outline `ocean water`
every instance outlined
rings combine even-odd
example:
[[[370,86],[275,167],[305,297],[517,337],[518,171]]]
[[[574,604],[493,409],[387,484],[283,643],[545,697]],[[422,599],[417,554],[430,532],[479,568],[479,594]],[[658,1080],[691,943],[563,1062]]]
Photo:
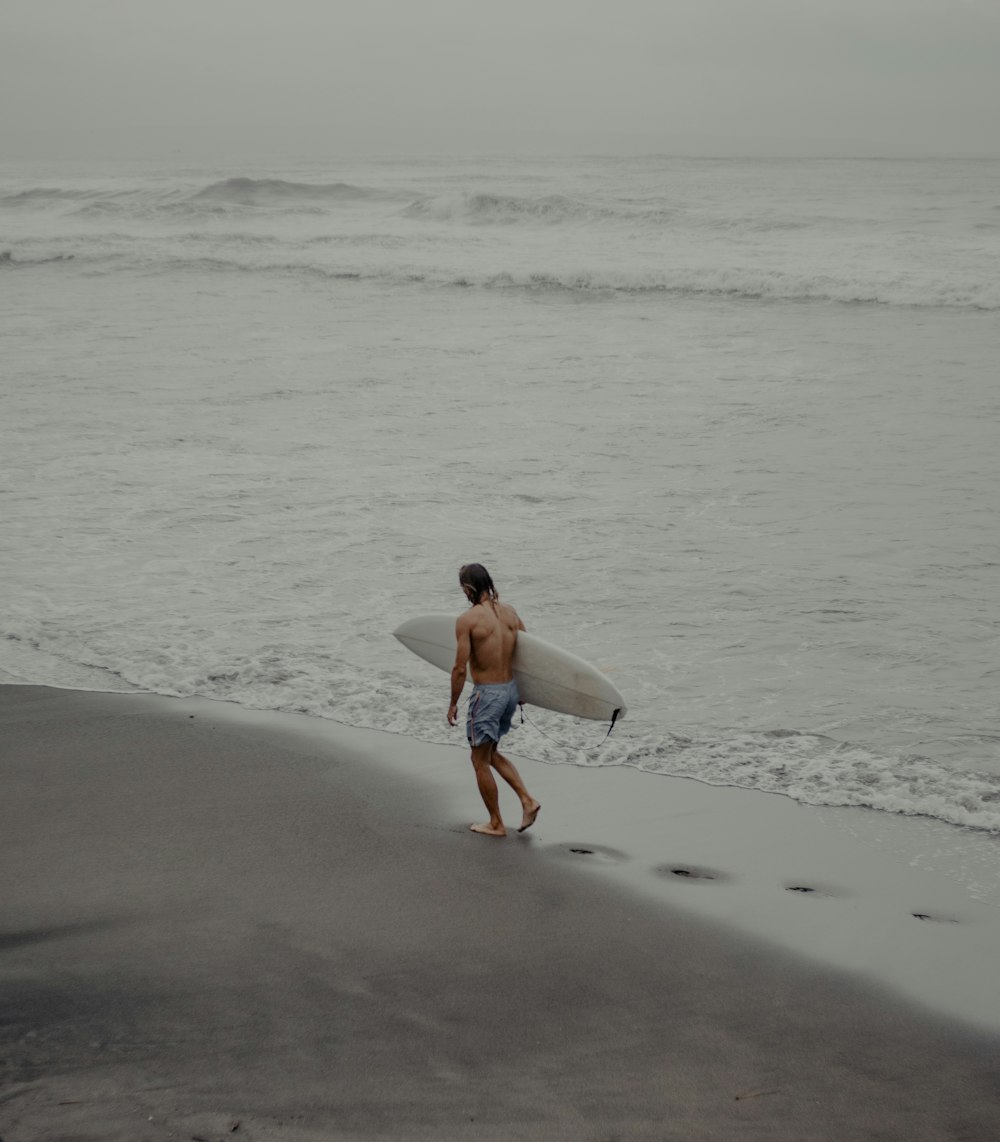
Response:
[[[1000,162],[449,158],[432,156],[197,169],[164,166],[0,165],[0,301],[3,374],[0,671],[31,682],[212,697],[458,744],[445,721],[448,677],[407,654],[390,633],[407,616],[463,608],[456,568],[482,560],[533,631],[590,659],[616,679],[630,709],[615,730],[530,709],[510,748],[557,765],[620,765],[782,793],[803,802],[924,815],[964,828],[1000,832],[1000,720],[997,713],[1000,571],[995,510],[1000,474]]]

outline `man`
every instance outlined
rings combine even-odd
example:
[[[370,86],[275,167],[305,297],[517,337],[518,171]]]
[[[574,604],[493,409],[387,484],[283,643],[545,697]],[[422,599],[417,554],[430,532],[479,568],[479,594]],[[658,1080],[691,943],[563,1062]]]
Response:
[[[506,837],[506,830],[500,813],[497,785],[492,773],[494,769],[512,788],[521,802],[523,814],[519,832],[529,828],[535,821],[541,805],[527,791],[515,766],[498,751],[499,740],[510,728],[512,716],[518,705],[517,687],[513,677],[512,662],[518,631],[527,629],[512,606],[501,603],[490,575],[482,564],[472,563],[460,568],[459,581],[471,607],[456,622],[456,658],[451,674],[451,698],[447,717],[450,725],[456,725],[458,704],[466,679],[467,669],[471,669],[474,686],[469,702],[466,730],[479,791],[490,815],[488,823],[470,825],[472,831],[490,836]]]

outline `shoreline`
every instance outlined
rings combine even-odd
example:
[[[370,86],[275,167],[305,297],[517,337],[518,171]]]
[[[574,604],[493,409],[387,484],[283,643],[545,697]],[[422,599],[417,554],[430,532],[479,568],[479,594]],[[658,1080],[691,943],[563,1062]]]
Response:
[[[936,1015],[1000,1035],[1000,996],[991,994],[992,963],[1000,957],[1000,836],[936,820],[862,807],[807,805],[783,794],[618,766],[563,765],[516,753],[517,730],[504,739],[504,748],[546,807],[539,824],[515,841],[532,844],[537,855],[569,862],[659,906],[674,906],[829,967],[869,977]],[[486,814],[475,790],[460,725],[451,746],[301,713],[249,708],[228,700],[33,684],[9,677],[0,686],[147,701],[193,718],[209,716],[235,729],[289,736],[334,753],[348,751],[364,765],[376,765],[393,780],[417,780],[420,791],[448,809],[449,825],[423,824],[460,831]],[[979,952],[952,939],[954,953],[967,953],[945,988],[939,959],[948,956],[948,943],[933,939],[914,944],[914,920],[933,929],[971,926],[982,945]],[[509,834],[514,834],[520,810],[510,790],[497,778]],[[909,962],[901,964],[896,949],[906,950]]]
[[[794,871],[803,888],[833,850],[814,815],[785,799],[638,773],[546,766],[511,755],[543,808],[535,829],[499,842],[466,831],[481,809],[465,753],[299,716],[254,712],[213,702],[0,685],[0,726],[5,740],[0,845],[7,874],[0,946],[7,1065],[0,1105],[5,1142],[71,1133],[80,1138],[166,1137],[224,1131],[236,1119],[247,1138],[650,1138],[694,1139],[994,1138],[1000,1129],[995,1083],[1000,1033],[924,1012],[857,966],[836,970],[795,948],[788,917],[809,910],[808,930],[865,932],[879,899],[831,893],[817,878],[811,895],[766,882],[786,867],[782,841],[796,835],[817,857]],[[965,923],[919,920],[903,908],[870,936],[876,946],[898,939],[922,972],[934,958],[941,979],[974,963],[991,928],[969,901]],[[840,832],[882,890],[888,870],[937,907],[956,903],[955,886],[902,876],[893,859]],[[735,915],[741,897],[785,939],[766,942]],[[650,801],[649,780],[669,791],[670,813]]]

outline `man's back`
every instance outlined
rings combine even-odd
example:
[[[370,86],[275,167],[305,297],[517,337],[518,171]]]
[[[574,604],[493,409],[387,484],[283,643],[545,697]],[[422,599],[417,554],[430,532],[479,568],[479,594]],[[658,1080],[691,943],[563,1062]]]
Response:
[[[473,682],[480,684],[505,683],[513,678],[512,662],[518,630],[525,628],[513,607],[487,598],[463,614],[459,621],[460,627],[467,626],[471,647],[469,664]]]

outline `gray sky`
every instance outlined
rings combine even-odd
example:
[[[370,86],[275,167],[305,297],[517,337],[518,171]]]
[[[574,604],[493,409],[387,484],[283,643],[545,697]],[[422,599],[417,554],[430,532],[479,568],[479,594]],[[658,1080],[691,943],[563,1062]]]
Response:
[[[502,0],[488,4],[478,0],[0,0],[0,158],[235,156],[273,151],[321,158],[338,152],[527,150],[737,154],[1000,155],[1000,0]]]

